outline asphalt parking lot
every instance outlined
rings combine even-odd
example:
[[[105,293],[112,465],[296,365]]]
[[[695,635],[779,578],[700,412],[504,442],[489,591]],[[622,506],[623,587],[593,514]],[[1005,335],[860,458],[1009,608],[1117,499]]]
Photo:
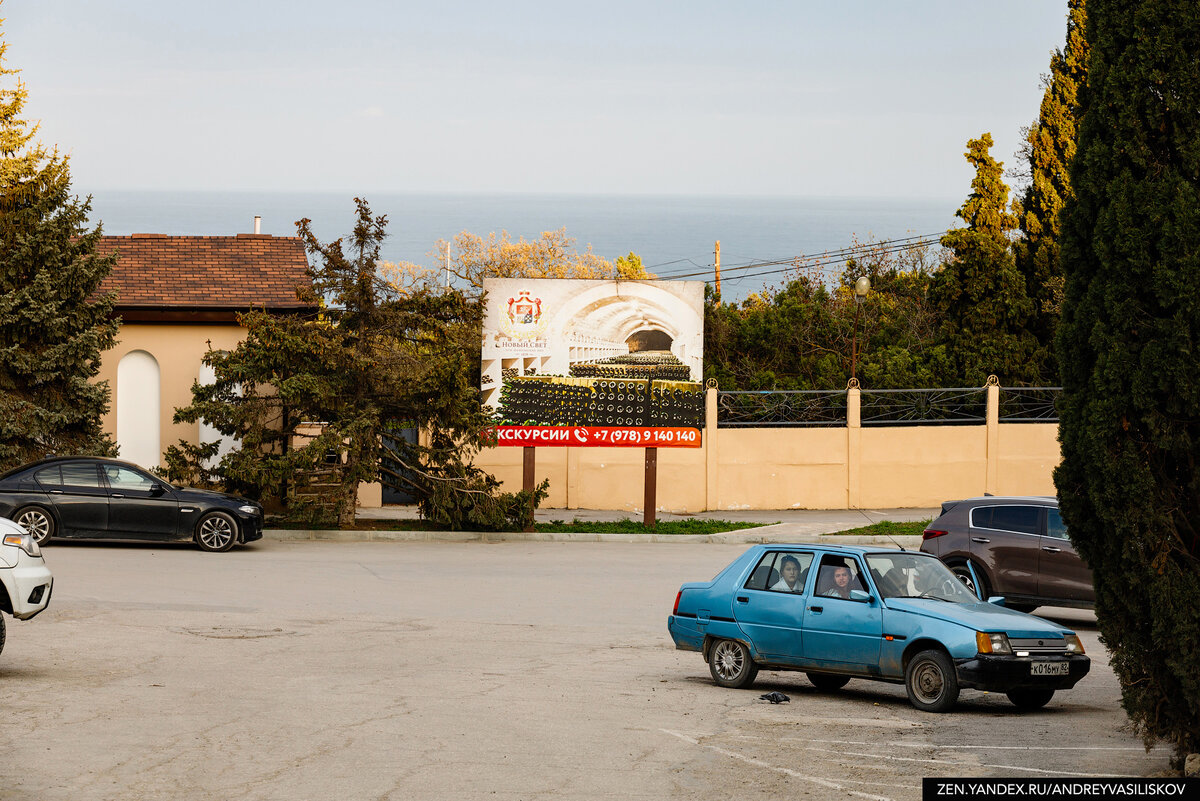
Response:
[[[747,546],[722,544],[265,541],[224,554],[206,554],[184,546],[54,544],[45,553],[57,581],[49,610],[30,622],[12,621],[0,668],[6,696],[0,738],[8,764],[0,796],[8,801],[115,799],[553,799],[738,797],[919,799],[922,776],[1016,777],[1150,775],[1166,769],[1170,753],[1162,746],[1149,753],[1125,730],[1118,689],[1089,612],[1041,610],[1078,629],[1094,664],[1091,676],[1038,712],[1018,714],[1003,696],[965,691],[958,712],[931,716],[911,708],[902,687],[854,680],[840,692],[818,693],[801,674],[763,673],[751,691],[716,688],[698,654],[675,651],[664,624],[679,583],[711,577]],[[757,698],[774,689],[792,697],[777,707]]]

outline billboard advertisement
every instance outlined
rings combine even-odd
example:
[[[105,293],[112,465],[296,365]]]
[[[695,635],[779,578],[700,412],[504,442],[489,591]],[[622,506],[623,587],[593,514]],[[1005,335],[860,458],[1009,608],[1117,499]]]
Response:
[[[700,447],[704,415],[703,374],[703,282],[560,279],[496,279],[485,279],[486,305],[483,324],[482,397],[498,418],[497,444],[513,446],[635,447]]]

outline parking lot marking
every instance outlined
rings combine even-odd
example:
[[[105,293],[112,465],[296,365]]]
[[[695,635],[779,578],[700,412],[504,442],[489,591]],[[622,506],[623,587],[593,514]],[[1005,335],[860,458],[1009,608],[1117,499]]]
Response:
[[[1067,751],[1133,751],[1144,752],[1144,748],[1140,746],[1021,746],[995,745],[935,745],[919,743],[893,741],[884,744],[889,746],[919,748],[1002,750],[1027,750],[1046,751],[1050,750]],[[844,745],[872,745],[872,743],[861,741],[852,741],[813,739],[808,742]]]
[[[847,780],[835,781],[818,777],[806,775],[790,769],[770,764],[759,759],[713,745],[701,743],[694,738],[672,730],[660,729],[663,733],[673,736],[691,744],[700,746],[721,754],[747,763],[758,767],[762,767],[787,776],[828,788],[842,791],[852,795],[876,801],[895,801],[889,797],[869,794],[849,789],[842,784]],[[875,784],[867,782],[852,782],[858,784]],[[918,789],[914,786],[910,789]],[[897,786],[892,784],[886,786]]]

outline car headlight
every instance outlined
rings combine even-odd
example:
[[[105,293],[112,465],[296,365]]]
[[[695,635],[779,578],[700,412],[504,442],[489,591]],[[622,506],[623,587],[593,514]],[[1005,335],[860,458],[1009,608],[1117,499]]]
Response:
[[[32,557],[39,557],[41,554],[40,546],[30,534],[8,534],[4,536],[4,544],[18,547]]]
[[[243,513],[248,514],[254,515],[258,513],[258,508],[254,506],[250,505],[243,505],[239,507],[239,511]]]
[[[976,636],[978,651],[980,653],[1011,654],[1013,650],[1005,633],[997,633],[977,632]]]
[[[1079,638],[1076,634],[1065,634],[1064,637],[1066,644],[1068,653],[1084,654],[1085,652],[1084,648]]]

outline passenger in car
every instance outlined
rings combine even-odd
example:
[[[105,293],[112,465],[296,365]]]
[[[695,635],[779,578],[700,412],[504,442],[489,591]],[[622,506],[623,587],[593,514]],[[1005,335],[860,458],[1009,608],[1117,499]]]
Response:
[[[822,593],[824,596],[850,599],[850,595],[851,573],[848,567],[842,566],[835,566],[832,572],[832,585]]]
[[[791,556],[784,556],[781,562],[780,569],[780,580],[769,588],[773,591],[799,593],[803,591],[803,582],[801,578],[801,570],[798,560]]]

